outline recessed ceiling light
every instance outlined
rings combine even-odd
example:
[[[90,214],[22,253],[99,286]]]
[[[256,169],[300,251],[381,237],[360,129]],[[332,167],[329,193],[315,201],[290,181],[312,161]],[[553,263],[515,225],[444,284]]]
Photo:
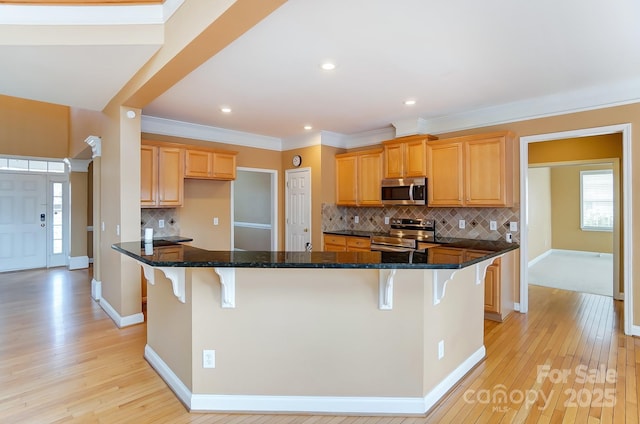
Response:
[[[405,105],[410,106],[414,105],[416,104],[416,100],[410,99],[404,102]]]
[[[221,112],[226,113],[231,113],[232,111],[232,109],[228,107],[222,107],[220,108]]]
[[[336,66],[336,65],[330,62],[326,62],[322,64],[321,67],[324,70],[328,70],[326,71],[334,70]]]

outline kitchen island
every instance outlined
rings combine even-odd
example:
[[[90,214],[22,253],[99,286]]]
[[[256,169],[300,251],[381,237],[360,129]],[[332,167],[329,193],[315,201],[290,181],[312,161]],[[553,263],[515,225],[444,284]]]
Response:
[[[495,257],[512,261],[517,245],[494,243],[476,244],[474,249],[484,254],[461,263],[439,263],[429,252],[251,252],[209,251],[186,245],[144,247],[138,242],[116,244],[112,247],[142,264],[149,283],[147,294],[147,343],[145,357],[190,411],[228,411],[372,414],[424,414],[473,367],[484,358],[483,331],[483,280],[485,271]]]

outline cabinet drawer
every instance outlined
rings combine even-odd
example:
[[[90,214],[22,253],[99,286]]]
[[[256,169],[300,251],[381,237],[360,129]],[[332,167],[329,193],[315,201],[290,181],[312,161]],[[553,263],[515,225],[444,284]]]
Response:
[[[349,237],[351,238],[347,238],[347,244],[348,248],[369,249],[371,244],[369,238],[361,237]]]
[[[324,241],[325,245],[328,244],[343,246],[346,246],[346,237],[344,236],[332,235],[325,235],[324,237]]]

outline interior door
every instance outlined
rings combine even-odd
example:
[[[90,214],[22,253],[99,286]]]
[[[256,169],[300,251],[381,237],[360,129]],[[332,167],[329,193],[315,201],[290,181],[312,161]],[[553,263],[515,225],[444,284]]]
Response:
[[[30,175],[14,173],[0,173],[0,271],[7,271],[34,268],[47,267],[47,219],[46,196],[47,190],[46,175]]]
[[[311,188],[310,184],[311,178],[309,167],[304,169],[292,170],[286,170],[286,245],[285,249],[288,251],[304,251],[311,248]]]

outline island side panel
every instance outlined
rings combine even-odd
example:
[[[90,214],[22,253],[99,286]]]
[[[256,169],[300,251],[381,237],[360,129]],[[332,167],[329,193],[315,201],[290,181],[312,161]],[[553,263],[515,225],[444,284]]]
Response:
[[[432,289],[424,285],[424,270],[398,270],[395,278],[392,310],[378,310],[378,270],[363,269],[257,269],[236,268],[236,309],[223,309],[220,305],[220,287],[217,276],[209,269],[193,269],[193,394],[212,394],[304,396],[366,396],[421,397],[423,386],[424,291]],[[203,369],[200,363],[203,349],[214,349],[216,353],[216,369]]]
[[[188,389],[192,391],[192,334],[191,330],[192,320],[191,290],[190,285],[186,284],[186,303],[179,302],[173,292],[172,284],[162,271],[154,268],[155,285],[147,283],[147,344],[177,376]],[[187,281],[190,277],[190,268],[186,268],[186,275]]]
[[[446,285],[444,296],[438,304],[433,305],[433,292],[425,292],[425,304],[434,306],[425,308],[424,346],[425,358],[424,377],[424,395],[426,395],[462,364],[484,347],[484,283],[476,284],[476,266],[470,266],[457,271]],[[444,355],[442,359],[438,359],[438,345],[439,341],[444,341]],[[433,279],[433,273],[425,273],[425,285],[430,287]]]

